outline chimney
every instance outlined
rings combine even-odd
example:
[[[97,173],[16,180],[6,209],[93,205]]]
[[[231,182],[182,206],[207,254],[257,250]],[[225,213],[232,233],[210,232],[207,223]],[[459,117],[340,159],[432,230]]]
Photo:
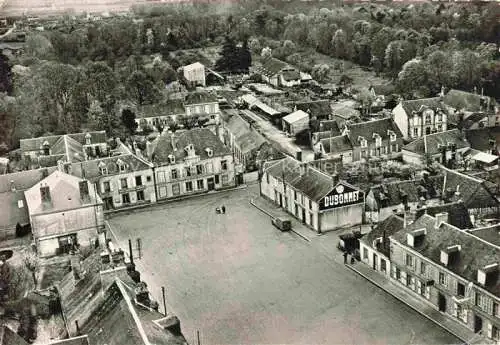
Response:
[[[334,187],[339,181],[339,177],[337,173],[333,173],[335,174],[332,174],[332,181]]]
[[[10,186],[11,192],[16,192],[16,189],[15,184],[13,180],[10,180]]]
[[[51,203],[50,187],[47,185],[41,185],[40,187],[40,191],[41,199],[42,203]]]
[[[80,199],[85,202],[89,202],[90,200],[89,188],[87,179],[82,181],[79,181],[79,185]]]
[[[443,212],[435,214],[435,228],[437,229],[440,225],[442,223],[447,223],[448,221],[448,213],[446,212]]]
[[[304,176],[307,172],[307,164],[305,163],[301,163],[299,167],[300,175],[300,176]]]

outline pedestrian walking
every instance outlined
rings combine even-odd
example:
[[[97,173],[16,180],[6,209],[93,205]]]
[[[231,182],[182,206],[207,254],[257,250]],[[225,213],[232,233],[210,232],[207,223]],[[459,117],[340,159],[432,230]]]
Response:
[[[221,210],[222,208],[222,213],[225,214],[226,209],[224,205],[222,205]]]
[[[348,254],[346,250],[343,254],[344,260],[344,264],[347,264],[348,262]]]

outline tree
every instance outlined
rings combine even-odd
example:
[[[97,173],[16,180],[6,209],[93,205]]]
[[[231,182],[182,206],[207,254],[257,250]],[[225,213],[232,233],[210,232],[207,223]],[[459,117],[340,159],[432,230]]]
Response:
[[[141,70],[134,71],[128,78],[126,82],[129,93],[136,101],[138,105],[142,105],[148,103],[153,103],[158,100],[160,95],[160,91],[150,78]]]
[[[252,59],[250,50],[248,45],[248,41],[246,40],[245,40],[240,50],[239,57],[239,69],[248,72],[250,67],[252,63]]]
[[[249,46],[252,52],[256,53],[260,52],[262,48],[260,42],[257,38],[251,38],[249,42]]]
[[[1,54],[0,55],[0,92],[5,92],[9,94],[12,92],[12,69],[8,59],[5,55]]]
[[[220,58],[216,62],[216,70],[221,71],[233,71],[237,69],[239,64],[239,53],[235,43],[233,39],[228,35],[225,37],[225,41],[222,47],[220,54]]]
[[[37,285],[37,272],[39,271],[40,267],[40,262],[38,258],[35,253],[31,252],[29,252],[23,255],[23,263],[27,270],[31,273],[33,281],[35,288]]]
[[[39,34],[30,34],[26,39],[25,45],[25,49],[26,53],[33,57],[40,59],[48,59],[53,56],[54,50],[51,41],[43,35]]]
[[[110,95],[114,95],[116,91],[116,86],[118,82],[116,77],[112,69],[104,62],[90,62],[85,69],[85,76],[86,92],[91,96],[96,99],[100,102],[104,102],[106,98]]]
[[[323,82],[327,81],[330,70],[330,67],[326,64],[318,64],[313,67],[311,72],[313,79],[317,80],[319,82]]]
[[[362,113],[365,115],[369,115],[371,113],[372,105],[375,100],[375,98],[373,94],[367,88],[363,88],[357,96],[357,99],[361,104]]]
[[[343,59],[347,59],[350,55],[348,42],[346,33],[342,29],[338,29],[335,33],[332,39],[332,50],[335,57]]]
[[[413,98],[413,93],[418,90],[423,90],[423,88],[427,88],[426,94],[419,96],[428,96],[428,79],[427,64],[421,60],[417,59],[414,59],[409,61],[404,64],[402,69],[399,73],[397,79],[397,85],[400,90],[402,94],[409,95]]]
[[[134,112],[129,109],[123,109],[122,112],[122,121],[123,125],[127,128],[131,135],[134,134],[138,126],[135,120],[136,116]]]
[[[426,66],[429,80],[428,85],[430,89],[434,93],[438,93],[442,86],[449,87],[453,84],[453,64],[450,59],[448,54],[440,50],[439,50],[432,53],[427,57],[426,62]]]

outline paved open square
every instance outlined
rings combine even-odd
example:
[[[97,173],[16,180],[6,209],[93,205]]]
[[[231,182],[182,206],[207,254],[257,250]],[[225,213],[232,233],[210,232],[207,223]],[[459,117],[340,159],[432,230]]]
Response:
[[[253,185],[248,188],[181,201],[116,215],[109,222],[122,247],[126,248],[127,239],[141,238],[143,247],[139,267],[143,277],[149,284],[154,295],[158,298],[160,286],[165,286],[168,307],[180,318],[184,333],[190,343],[196,344],[196,331],[200,330],[201,344],[436,344],[455,344],[460,342],[451,335],[345,267],[336,257],[341,257],[339,252],[331,253],[333,245],[324,245],[337,240],[334,232],[318,238],[311,230],[309,242],[292,233],[281,233],[271,225],[270,218],[248,203],[250,199],[258,197],[258,185]],[[215,214],[215,207],[226,205],[226,214]]]

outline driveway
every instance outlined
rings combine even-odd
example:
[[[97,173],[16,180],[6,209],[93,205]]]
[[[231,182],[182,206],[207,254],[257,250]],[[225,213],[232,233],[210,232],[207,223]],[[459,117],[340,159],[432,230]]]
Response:
[[[246,189],[205,196],[117,215],[109,221],[123,248],[127,248],[126,239],[141,237],[143,256],[138,267],[154,295],[160,297],[160,287],[165,285],[168,308],[180,318],[184,334],[190,343],[195,344],[195,333],[199,330],[202,344],[425,344],[445,344],[460,343],[457,339],[342,265],[340,254],[332,249],[337,238],[332,234],[317,236],[311,231],[309,243],[293,233],[281,233],[271,226],[269,217],[249,204],[250,198],[258,198],[258,185],[253,185]],[[214,208],[225,203],[227,214],[215,214]]]

